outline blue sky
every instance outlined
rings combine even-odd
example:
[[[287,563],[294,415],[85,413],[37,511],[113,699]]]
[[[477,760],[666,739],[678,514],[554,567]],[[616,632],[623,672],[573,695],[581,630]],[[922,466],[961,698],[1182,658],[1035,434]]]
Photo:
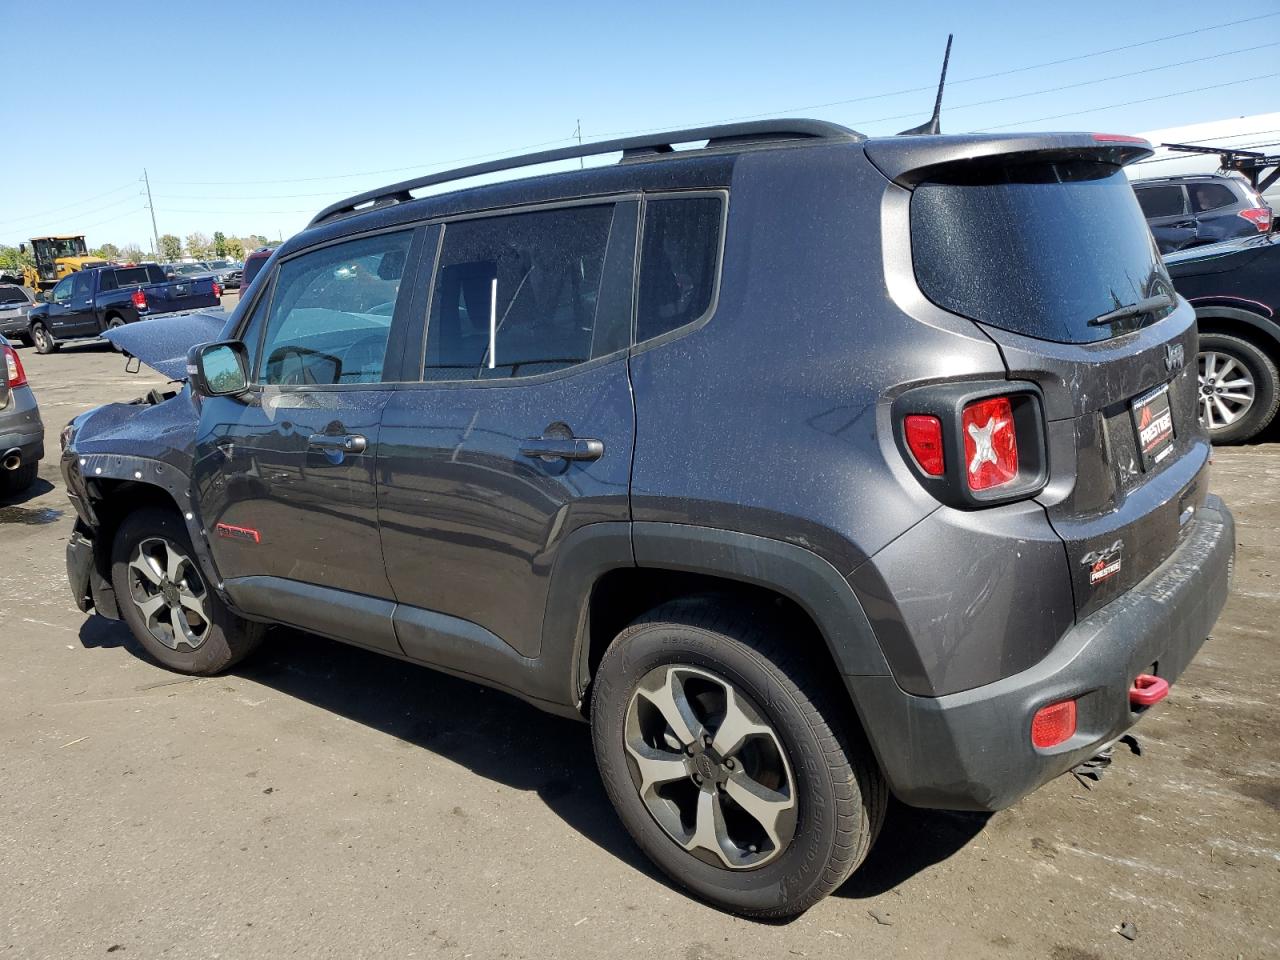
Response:
[[[843,3],[649,2],[642,4],[452,2],[164,3],[61,3],[54,18],[47,4],[0,0],[6,43],[9,138],[0,153],[0,242],[13,243],[39,233],[86,233],[91,247],[105,241],[150,247],[151,225],[138,180],[148,168],[160,232],[290,235],[326,203],[364,189],[482,157],[569,143],[578,119],[587,139],[752,116],[811,116],[847,124],[870,134],[889,134],[926,119],[932,102],[933,86],[948,30],[957,34],[943,116],[944,131],[1062,129],[1140,131],[1275,110],[1280,94],[1280,0],[1238,6],[1169,0],[1160,4]],[[1154,43],[1144,42],[1189,31],[1204,32]]]

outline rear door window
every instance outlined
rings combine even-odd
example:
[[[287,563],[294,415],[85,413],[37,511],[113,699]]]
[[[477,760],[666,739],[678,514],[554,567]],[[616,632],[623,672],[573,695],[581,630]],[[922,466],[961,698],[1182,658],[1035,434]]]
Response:
[[[393,316],[413,232],[405,230],[328,246],[292,258],[280,266],[260,351],[259,382],[268,385],[331,385],[381,382]]]
[[[1192,210],[1198,213],[1230,206],[1238,202],[1236,197],[1229,187],[1220,183],[1207,182],[1188,184],[1188,189]]]
[[[579,206],[451,222],[445,228],[428,321],[424,378],[433,381],[493,379],[530,376],[560,370],[625,347],[628,343],[630,270],[626,270],[628,302],[620,302],[602,282],[620,272],[606,269],[615,204]],[[634,259],[634,228],[631,249],[616,251],[608,260],[630,266]],[[634,203],[618,205],[631,210],[634,221]]]
[[[1159,293],[1173,291],[1130,183],[1118,166],[1089,161],[1056,163],[998,164],[985,169],[964,168],[951,176],[941,175],[914,188],[910,213],[913,260],[918,286],[929,299],[944,309],[999,328],[1042,339],[1074,343],[1101,341],[1151,321],[1150,315],[1092,326],[1093,318]]]
[[[1183,190],[1180,185],[1135,188],[1135,191],[1145,217],[1152,219],[1168,216],[1176,216],[1186,213]]]
[[[723,214],[721,197],[651,198],[645,206],[635,341],[643,342],[702,318],[710,308],[714,298]]]

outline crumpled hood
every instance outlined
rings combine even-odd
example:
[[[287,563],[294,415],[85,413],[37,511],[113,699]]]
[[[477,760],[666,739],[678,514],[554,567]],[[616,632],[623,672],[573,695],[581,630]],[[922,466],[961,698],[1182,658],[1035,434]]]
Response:
[[[125,325],[106,332],[103,337],[126,353],[172,380],[185,380],[187,352],[195,345],[223,339],[223,332],[232,318],[223,310],[208,310],[176,313]]]

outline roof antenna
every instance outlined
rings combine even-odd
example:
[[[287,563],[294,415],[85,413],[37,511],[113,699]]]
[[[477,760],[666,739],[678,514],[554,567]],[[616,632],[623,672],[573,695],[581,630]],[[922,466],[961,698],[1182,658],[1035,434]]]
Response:
[[[930,120],[923,124],[900,132],[898,136],[923,135],[936,135],[940,133],[940,112],[943,93],[951,50],[953,35],[949,33],[947,41],[939,84],[933,112]]]

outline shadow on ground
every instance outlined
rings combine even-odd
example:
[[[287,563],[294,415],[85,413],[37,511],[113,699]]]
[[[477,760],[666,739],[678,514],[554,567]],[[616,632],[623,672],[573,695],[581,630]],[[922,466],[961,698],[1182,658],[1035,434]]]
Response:
[[[511,696],[422,667],[293,630],[275,629],[263,650],[234,671],[238,675],[447,758],[492,781],[511,788],[536,793],[549,808],[583,836],[645,875],[676,889],[635,846],[617,818],[598,778],[588,725],[546,714]],[[981,831],[989,815],[916,810],[891,801],[881,837],[864,865],[835,895],[858,900],[883,894],[921,871],[952,856]],[[80,639],[85,648],[122,648],[143,659],[151,659],[124,624],[93,616],[81,628]]]
[[[43,478],[38,478],[30,487],[14,494],[0,494],[0,506],[14,506],[23,504],[46,494],[55,489],[54,484]]]

